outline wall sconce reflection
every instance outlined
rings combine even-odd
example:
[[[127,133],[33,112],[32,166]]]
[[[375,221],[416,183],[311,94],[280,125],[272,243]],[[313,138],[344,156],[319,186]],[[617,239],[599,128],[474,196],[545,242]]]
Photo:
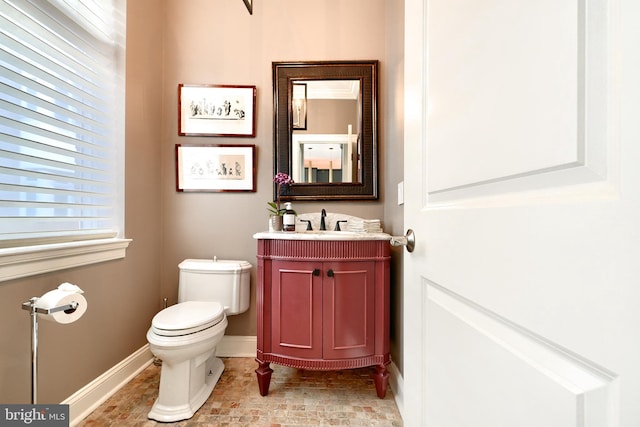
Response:
[[[307,130],[307,83],[293,83],[292,102],[293,125],[293,129],[300,130]]]

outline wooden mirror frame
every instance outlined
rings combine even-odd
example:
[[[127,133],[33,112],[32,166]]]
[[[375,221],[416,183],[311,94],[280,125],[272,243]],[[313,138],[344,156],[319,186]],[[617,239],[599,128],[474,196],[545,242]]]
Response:
[[[282,187],[280,199],[284,201],[291,200],[374,200],[378,198],[377,102],[377,60],[368,61],[327,61],[305,62],[272,62],[274,99],[274,174],[281,172],[292,175],[292,131],[293,127],[291,101],[294,81],[305,80],[360,80],[362,118],[361,127],[361,173],[359,183],[302,183]],[[274,201],[277,195],[277,185],[274,184]]]

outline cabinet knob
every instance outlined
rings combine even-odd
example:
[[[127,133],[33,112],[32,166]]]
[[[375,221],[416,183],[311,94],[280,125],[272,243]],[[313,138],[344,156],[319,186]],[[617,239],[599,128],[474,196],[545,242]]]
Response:
[[[327,276],[330,277],[334,277],[334,273],[332,269],[329,269],[327,273]]]
[[[316,277],[320,275],[320,270],[316,268],[317,269],[314,269],[312,274],[314,275],[312,276],[316,276]]]

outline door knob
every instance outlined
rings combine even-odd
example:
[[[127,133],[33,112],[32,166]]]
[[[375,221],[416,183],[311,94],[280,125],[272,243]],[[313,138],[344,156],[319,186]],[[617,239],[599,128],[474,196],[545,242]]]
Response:
[[[413,252],[415,245],[415,237],[414,233],[412,229],[408,229],[405,236],[392,236],[390,242],[391,246],[405,246],[408,252]]]

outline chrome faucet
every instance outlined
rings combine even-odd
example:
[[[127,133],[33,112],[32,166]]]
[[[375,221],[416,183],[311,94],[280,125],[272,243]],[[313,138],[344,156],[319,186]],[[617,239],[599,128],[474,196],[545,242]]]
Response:
[[[326,210],[324,209],[323,208],[321,212],[320,229],[322,231],[326,231],[325,216],[326,218]]]

